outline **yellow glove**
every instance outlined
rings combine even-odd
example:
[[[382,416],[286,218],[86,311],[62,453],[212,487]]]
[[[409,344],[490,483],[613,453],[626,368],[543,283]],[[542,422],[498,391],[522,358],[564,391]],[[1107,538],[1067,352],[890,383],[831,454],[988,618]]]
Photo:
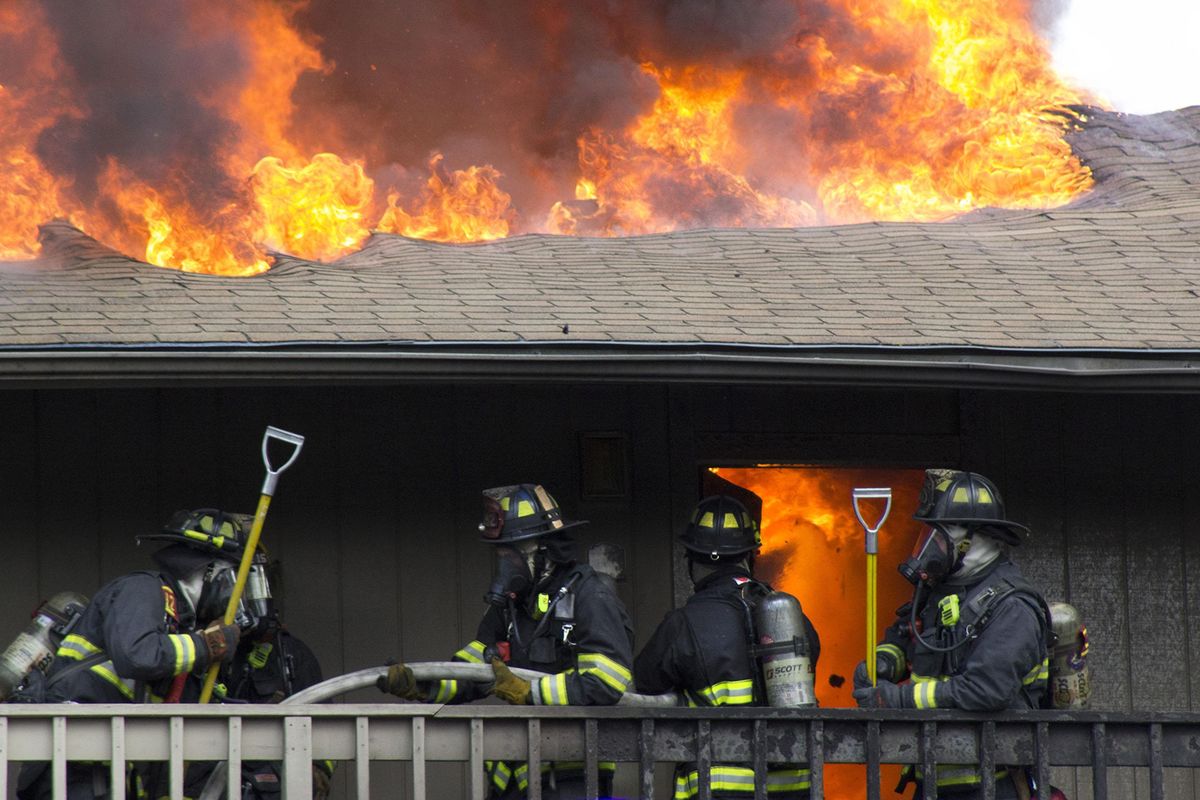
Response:
[[[491,663],[495,677],[495,681],[491,693],[511,704],[522,705],[531,704],[531,683],[513,674],[506,664],[498,658],[494,658]]]
[[[380,690],[394,695],[402,699],[412,701],[424,701],[425,693],[419,685],[411,668],[401,662],[389,666],[387,674],[378,679],[376,685]]]

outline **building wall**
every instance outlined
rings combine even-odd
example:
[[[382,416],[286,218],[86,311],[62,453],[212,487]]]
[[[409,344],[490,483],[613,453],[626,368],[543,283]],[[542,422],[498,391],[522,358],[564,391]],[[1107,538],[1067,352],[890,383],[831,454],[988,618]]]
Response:
[[[7,391],[0,395],[0,524],[4,524],[4,578],[0,583],[0,642],[12,638],[40,598],[65,588],[91,593],[107,579],[147,565],[151,546],[134,547],[135,534],[153,531],[177,508],[209,505],[252,512],[264,476],[258,445],[268,423],[308,436],[300,461],[282,477],[263,540],[284,565],[284,612],[292,628],[315,649],[328,676],[386,661],[443,659],[473,636],[490,576],[487,547],[476,540],[480,488],[520,481],[543,481],[572,516],[592,520],[579,539],[617,543],[626,549],[629,575],[620,588],[642,642],[680,591],[671,539],[697,497],[699,467],[713,463],[789,462],[902,466],[957,465],[982,471],[1000,483],[1013,518],[1030,523],[1036,534],[1020,561],[1050,596],[1076,603],[1090,622],[1095,707],[1116,710],[1200,710],[1200,624],[1200,489],[1195,484],[1200,417],[1197,398],[725,387],[724,386],[438,386]],[[629,436],[631,490],[626,498],[586,500],[580,496],[579,433],[616,430]],[[1112,796],[1149,797],[1145,777],[1129,774]],[[1194,797],[1193,776],[1173,775],[1170,797]],[[1087,785],[1067,775],[1070,797],[1090,795]],[[455,768],[435,771],[452,788],[462,776]]]

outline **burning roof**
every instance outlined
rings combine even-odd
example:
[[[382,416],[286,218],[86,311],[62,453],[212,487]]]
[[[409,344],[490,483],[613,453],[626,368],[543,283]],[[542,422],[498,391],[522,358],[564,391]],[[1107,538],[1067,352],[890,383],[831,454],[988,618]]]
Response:
[[[755,3],[648,0],[553,4],[516,0],[491,7],[451,0],[408,3],[323,0],[142,0],[82,4],[65,0],[10,0],[0,13],[0,258],[24,260],[37,254],[36,226],[59,217],[128,256],[181,270],[242,275],[266,271],[273,251],[329,262],[356,250],[373,230],[438,241],[480,241],[527,233],[621,236],[713,227],[773,227],[885,220],[941,220],[978,207],[1044,208],[1059,206],[1089,189],[1091,177],[1062,138],[1077,121],[1071,105],[1090,100],[1054,75],[1036,20],[1051,5],[1043,0],[761,0]]]
[[[300,342],[322,345],[487,342],[525,346],[534,343],[841,346],[914,346],[1196,350],[1200,343],[1200,113],[1200,107],[1145,118],[1085,110],[1086,123],[1070,140],[1077,154],[1095,175],[1096,189],[1065,207],[1044,211],[983,210],[945,223],[881,223],[771,230],[716,229],[610,239],[528,235],[472,245],[445,245],[379,233],[333,265],[283,257],[269,272],[249,279],[202,275],[155,268],[107,249],[63,222],[43,227],[42,258],[0,267],[0,338],[6,347],[205,344],[254,346]]]

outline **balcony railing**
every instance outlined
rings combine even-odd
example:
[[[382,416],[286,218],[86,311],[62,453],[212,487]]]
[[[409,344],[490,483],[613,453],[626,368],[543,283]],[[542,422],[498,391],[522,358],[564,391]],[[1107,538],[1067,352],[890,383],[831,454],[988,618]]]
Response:
[[[181,798],[185,762],[228,761],[237,777],[242,759],[282,762],[285,798],[307,800],[311,797],[311,761],[324,758],[342,762],[358,799],[396,796],[396,787],[371,787],[371,762],[410,762],[410,796],[417,800],[431,797],[426,770],[431,761],[469,764],[471,797],[484,797],[484,760],[525,761],[533,776],[548,761],[583,761],[589,797],[597,796],[599,761],[636,764],[640,798],[655,798],[655,770],[670,769],[668,762],[695,761],[701,774],[700,798],[708,800],[707,775],[712,763],[741,762],[764,775],[769,762],[805,763],[811,768],[813,800],[824,798],[824,766],[833,763],[863,763],[867,798],[880,798],[880,764],[914,764],[931,774],[936,764],[974,764],[989,776],[997,765],[1023,766],[1038,779],[1036,797],[1047,800],[1051,767],[1090,767],[1093,798],[1108,800],[1110,768],[1147,767],[1151,800],[1165,800],[1164,768],[1200,768],[1200,714],[1118,714],[1083,712],[1035,712],[980,715],[951,712],[881,712],[850,709],[515,708],[506,706],[354,705],[253,706],[0,705],[0,796],[11,796],[7,778],[10,762],[49,761],[55,780],[54,798],[65,798],[66,765],[70,761],[108,762],[113,776],[112,798],[125,800],[122,777],[129,761],[167,761],[172,798]],[[541,787],[533,781],[528,796],[540,800]],[[993,797],[994,783],[984,781],[984,797]],[[924,797],[935,797],[930,784]]]

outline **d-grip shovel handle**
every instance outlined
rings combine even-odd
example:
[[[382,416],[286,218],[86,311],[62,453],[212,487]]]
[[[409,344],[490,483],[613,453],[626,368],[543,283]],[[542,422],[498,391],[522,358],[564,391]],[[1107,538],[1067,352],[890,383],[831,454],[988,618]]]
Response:
[[[299,455],[305,440],[304,436],[286,431],[269,425],[264,434],[262,445],[262,456],[267,473],[264,480],[262,495],[273,496],[277,484],[279,475],[289,468]],[[294,445],[294,449],[287,460],[277,469],[272,467],[268,450],[268,446],[271,439],[276,439]]]
[[[866,532],[866,553],[878,553],[878,532],[882,527],[890,512],[892,501],[892,488],[854,488],[852,493],[854,504],[855,515]],[[885,499],[886,503],[882,514],[874,526],[868,524],[863,517],[860,505],[861,499]]]

